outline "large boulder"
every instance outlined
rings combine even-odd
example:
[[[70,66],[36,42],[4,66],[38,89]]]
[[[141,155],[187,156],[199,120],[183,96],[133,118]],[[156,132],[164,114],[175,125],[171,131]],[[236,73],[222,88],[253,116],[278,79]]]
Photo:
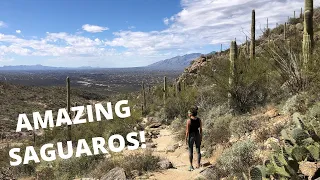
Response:
[[[114,168],[111,170],[105,175],[100,179],[102,180],[125,180],[127,179],[124,169],[119,167],[115,167],[117,168]]]

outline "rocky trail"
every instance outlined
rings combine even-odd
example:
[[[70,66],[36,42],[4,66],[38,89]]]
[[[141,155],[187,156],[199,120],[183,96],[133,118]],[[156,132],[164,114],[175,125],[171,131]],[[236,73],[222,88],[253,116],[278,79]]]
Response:
[[[202,167],[198,168],[193,171],[188,171],[189,166],[188,149],[186,144],[181,141],[177,141],[175,137],[176,135],[170,128],[169,126],[163,127],[165,126],[160,126],[156,128],[151,128],[147,130],[150,134],[157,134],[156,136],[154,135],[149,139],[149,143],[146,147],[153,150],[154,154],[161,157],[161,159],[167,159],[160,162],[160,166],[162,166],[162,170],[155,172],[150,173],[143,177],[137,177],[134,179],[144,179],[169,180],[173,179],[178,180],[186,180],[191,179],[189,180],[200,178],[201,176],[200,172],[204,170],[205,166],[209,166],[210,164],[209,160],[204,157],[203,156],[201,161]],[[195,167],[197,159],[196,150],[194,146],[194,153],[193,166]]]

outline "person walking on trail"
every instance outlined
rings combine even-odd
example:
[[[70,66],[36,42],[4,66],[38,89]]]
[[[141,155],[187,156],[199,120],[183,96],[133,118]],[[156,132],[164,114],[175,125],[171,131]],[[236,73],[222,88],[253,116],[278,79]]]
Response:
[[[199,168],[201,159],[200,147],[202,139],[202,124],[201,119],[197,117],[197,113],[198,108],[196,107],[192,107],[188,112],[189,119],[188,119],[186,127],[186,144],[188,145],[189,153],[189,158],[190,164],[189,171],[193,171],[194,169],[192,164],[193,160],[193,146],[195,143],[198,159],[196,168]]]

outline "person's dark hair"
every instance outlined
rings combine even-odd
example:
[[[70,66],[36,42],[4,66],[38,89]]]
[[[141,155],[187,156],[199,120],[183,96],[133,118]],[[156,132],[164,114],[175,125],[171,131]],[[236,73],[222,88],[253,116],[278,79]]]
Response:
[[[197,116],[198,112],[198,108],[195,106],[191,108],[190,107],[189,113],[193,116]]]

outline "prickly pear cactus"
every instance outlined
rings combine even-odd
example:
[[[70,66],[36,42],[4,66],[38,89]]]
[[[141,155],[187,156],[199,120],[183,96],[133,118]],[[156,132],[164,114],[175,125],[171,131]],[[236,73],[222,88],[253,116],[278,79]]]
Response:
[[[292,131],[292,136],[294,140],[295,140],[298,145],[302,145],[304,140],[310,137],[308,133],[302,129],[301,128],[297,128]]]
[[[297,146],[293,148],[292,151],[292,156],[295,160],[301,162],[299,161],[303,161],[306,160],[309,154],[310,154],[308,150],[308,149],[303,146]]]

